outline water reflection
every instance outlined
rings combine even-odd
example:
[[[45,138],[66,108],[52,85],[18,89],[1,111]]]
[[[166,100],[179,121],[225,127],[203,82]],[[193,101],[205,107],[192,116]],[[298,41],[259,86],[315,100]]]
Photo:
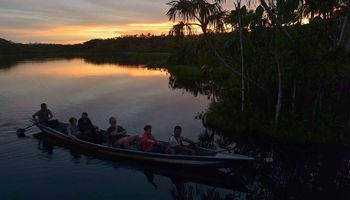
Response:
[[[53,61],[58,60],[64,60],[68,61],[76,59],[80,59],[87,63],[95,65],[113,65],[134,66],[143,65],[156,66],[160,66],[167,62],[166,61],[168,57],[168,53],[116,53],[114,54],[90,55],[80,55],[60,56],[54,57],[56,56],[45,57],[47,56],[24,56],[26,55],[18,56],[4,56],[0,55],[0,70],[7,70],[12,68],[23,62],[31,61],[35,61],[36,63]]]
[[[119,76],[142,77],[155,76],[164,77],[168,76],[166,70],[150,70],[146,69],[141,66],[126,67],[122,66],[114,65],[108,65],[108,64],[101,66],[91,65],[87,65],[79,60],[72,60],[69,65],[62,65],[62,60],[56,61],[50,61],[50,67],[44,68],[41,66],[34,65],[30,63],[23,64],[25,68],[18,69],[21,70],[12,72],[18,76],[22,76],[24,75],[29,76],[33,76],[56,77],[61,79],[64,78],[73,78],[96,77],[108,77]]]
[[[63,121],[73,116],[78,117],[82,111],[89,112],[93,120],[100,128],[108,128],[108,116],[117,116],[125,128],[131,132],[141,134],[144,124],[153,124],[156,132],[161,134],[160,139],[166,139],[170,136],[173,126],[180,124],[193,136],[202,128],[201,122],[194,119],[195,115],[206,108],[208,101],[205,96],[199,96],[195,98],[189,93],[183,93],[179,91],[175,91],[168,87],[169,74],[166,70],[145,68],[141,65],[127,66],[116,64],[101,64],[97,65],[88,63],[81,59],[75,59],[61,60],[21,61],[8,70],[0,72],[0,101],[2,112],[10,112],[16,111],[14,115],[1,115],[0,120],[4,123],[25,121],[37,108],[41,102],[47,102],[55,117]]]
[[[337,145],[312,144],[274,143],[270,141],[256,139],[252,140],[243,140],[236,142],[226,136],[213,132],[207,130],[199,136],[199,141],[203,144],[210,144],[215,143],[223,147],[229,144],[233,145],[234,152],[245,155],[249,155],[256,158],[254,169],[249,171],[251,176],[246,176],[246,181],[252,183],[249,188],[252,191],[247,195],[248,199],[347,199],[350,195],[350,152],[348,147]]]

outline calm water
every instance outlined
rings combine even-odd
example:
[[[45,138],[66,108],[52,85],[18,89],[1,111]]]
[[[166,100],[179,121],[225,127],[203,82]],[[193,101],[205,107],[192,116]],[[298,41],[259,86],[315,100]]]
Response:
[[[101,128],[107,128],[109,116],[117,116],[120,123],[131,133],[142,134],[142,127],[146,124],[152,124],[154,134],[160,139],[166,140],[171,134],[174,125],[182,125],[186,136],[196,140],[198,135],[204,130],[200,121],[195,119],[196,114],[206,109],[209,100],[204,96],[194,96],[182,90],[174,90],[168,86],[169,76],[165,70],[149,70],[139,66],[126,66],[115,64],[104,64],[96,65],[84,62],[81,58],[71,60],[61,60],[21,62],[11,67],[0,71],[0,169],[1,173],[0,184],[0,199],[71,199],[75,198],[98,199],[172,199],[183,188],[189,188],[191,197],[199,198],[205,193],[213,189],[213,187],[189,182],[185,183],[178,183],[166,176],[149,174],[138,164],[132,165],[101,160],[92,156],[80,155],[65,148],[56,146],[48,141],[37,139],[33,137],[18,139],[14,133],[17,128],[27,126],[32,113],[38,110],[40,102],[47,102],[55,117],[61,120],[66,120],[72,116],[79,117],[82,111],[88,112],[93,122]],[[223,196],[231,194],[231,190],[216,188],[215,192]],[[30,135],[39,132],[35,127],[26,133]]]
[[[79,150],[69,149],[41,136],[18,139],[15,134],[15,129],[27,126],[32,113],[38,110],[40,103],[47,102],[56,119],[65,120],[72,116],[78,117],[82,111],[88,112],[93,122],[101,128],[107,128],[109,116],[117,116],[120,123],[131,133],[141,134],[144,124],[152,124],[154,134],[160,139],[166,140],[171,134],[174,125],[181,125],[186,136],[194,140],[211,143],[212,139],[199,120],[194,120],[197,113],[205,110],[209,103],[208,97],[198,94],[201,89],[193,86],[182,86],[177,84],[174,90],[169,82],[169,75],[166,70],[150,70],[138,65],[123,65],[111,60],[108,64],[86,62],[82,59],[8,62],[0,66],[0,200],[15,199],[350,199],[350,148],[337,145],[326,145],[304,144],[298,145],[284,144],[253,138],[243,141],[236,141],[236,152],[256,157],[256,163],[245,169],[232,169],[233,174],[229,176],[217,171],[207,171],[175,169],[161,169],[155,166],[146,166],[141,163],[112,162],[79,152]],[[26,131],[28,135],[37,134],[39,130],[35,128]],[[223,140],[219,135],[214,139]],[[172,74],[172,81],[176,75]]]

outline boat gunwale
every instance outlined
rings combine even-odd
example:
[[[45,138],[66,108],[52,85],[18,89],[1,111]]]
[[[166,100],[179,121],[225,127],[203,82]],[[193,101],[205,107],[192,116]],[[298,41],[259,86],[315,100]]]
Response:
[[[117,147],[110,147],[105,145],[97,144],[89,142],[76,138],[71,137],[55,129],[50,127],[43,124],[35,124],[44,132],[46,132],[52,135],[56,134],[64,138],[60,138],[70,142],[80,143],[82,145],[86,145],[90,146],[94,148],[100,148],[98,150],[102,149],[109,152],[124,153],[128,153],[129,155],[142,156],[146,156],[150,158],[156,158],[159,160],[177,160],[181,159],[186,161],[190,160],[194,161],[211,162],[221,163],[222,162],[245,161],[253,161],[255,158],[238,154],[228,155],[231,157],[216,157],[216,154],[213,156],[208,156],[188,155],[166,154],[155,153],[151,152],[145,152],[136,150],[119,148]],[[214,153],[218,153],[218,152],[208,149],[200,147],[200,148]],[[46,131],[41,129],[46,129]],[[58,122],[61,123],[63,122]]]

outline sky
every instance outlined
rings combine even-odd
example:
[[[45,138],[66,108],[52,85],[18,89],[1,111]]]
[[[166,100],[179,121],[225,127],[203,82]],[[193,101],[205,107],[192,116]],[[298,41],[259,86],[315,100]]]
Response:
[[[109,38],[129,34],[148,33],[156,34],[167,33],[171,24],[167,19],[165,14],[168,8],[166,4],[168,0],[0,0],[0,37],[17,42],[31,43],[33,42],[56,43],[75,43],[85,41],[94,38]]]
[[[11,40],[15,42],[30,43],[58,43],[67,44],[78,43],[97,38],[111,38],[124,35],[147,33],[156,34],[167,34],[173,23],[167,19],[166,13],[170,6],[165,4],[171,0],[0,0],[0,38]]]

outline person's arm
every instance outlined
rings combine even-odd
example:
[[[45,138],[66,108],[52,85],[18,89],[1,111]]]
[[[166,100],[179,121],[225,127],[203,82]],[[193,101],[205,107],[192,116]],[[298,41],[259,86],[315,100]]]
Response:
[[[157,141],[150,139],[149,139],[146,141],[153,144],[157,143]]]
[[[67,135],[70,136],[72,135],[72,131],[70,127],[68,127],[67,130]]]
[[[33,114],[32,117],[34,121],[37,121],[37,118],[36,117],[38,116],[38,112],[37,112]]]
[[[90,119],[88,119],[88,122],[91,129],[94,129],[94,125],[92,123]]]
[[[48,110],[48,116],[49,120],[53,118],[53,114],[52,114],[51,110]]]
[[[191,140],[187,138],[182,137],[182,140],[190,144],[192,144],[196,145],[196,143]]]
[[[79,131],[82,131],[81,126],[81,120],[79,118],[78,123],[78,125],[77,126]]]
[[[159,144],[159,141],[157,139],[156,140],[152,134],[151,137],[152,143]]]
[[[115,136],[119,135],[118,134],[116,130],[113,131],[112,132],[111,130],[110,135]]]
[[[127,132],[123,127],[119,126],[117,128],[117,134],[125,136],[126,134],[127,136]]]

